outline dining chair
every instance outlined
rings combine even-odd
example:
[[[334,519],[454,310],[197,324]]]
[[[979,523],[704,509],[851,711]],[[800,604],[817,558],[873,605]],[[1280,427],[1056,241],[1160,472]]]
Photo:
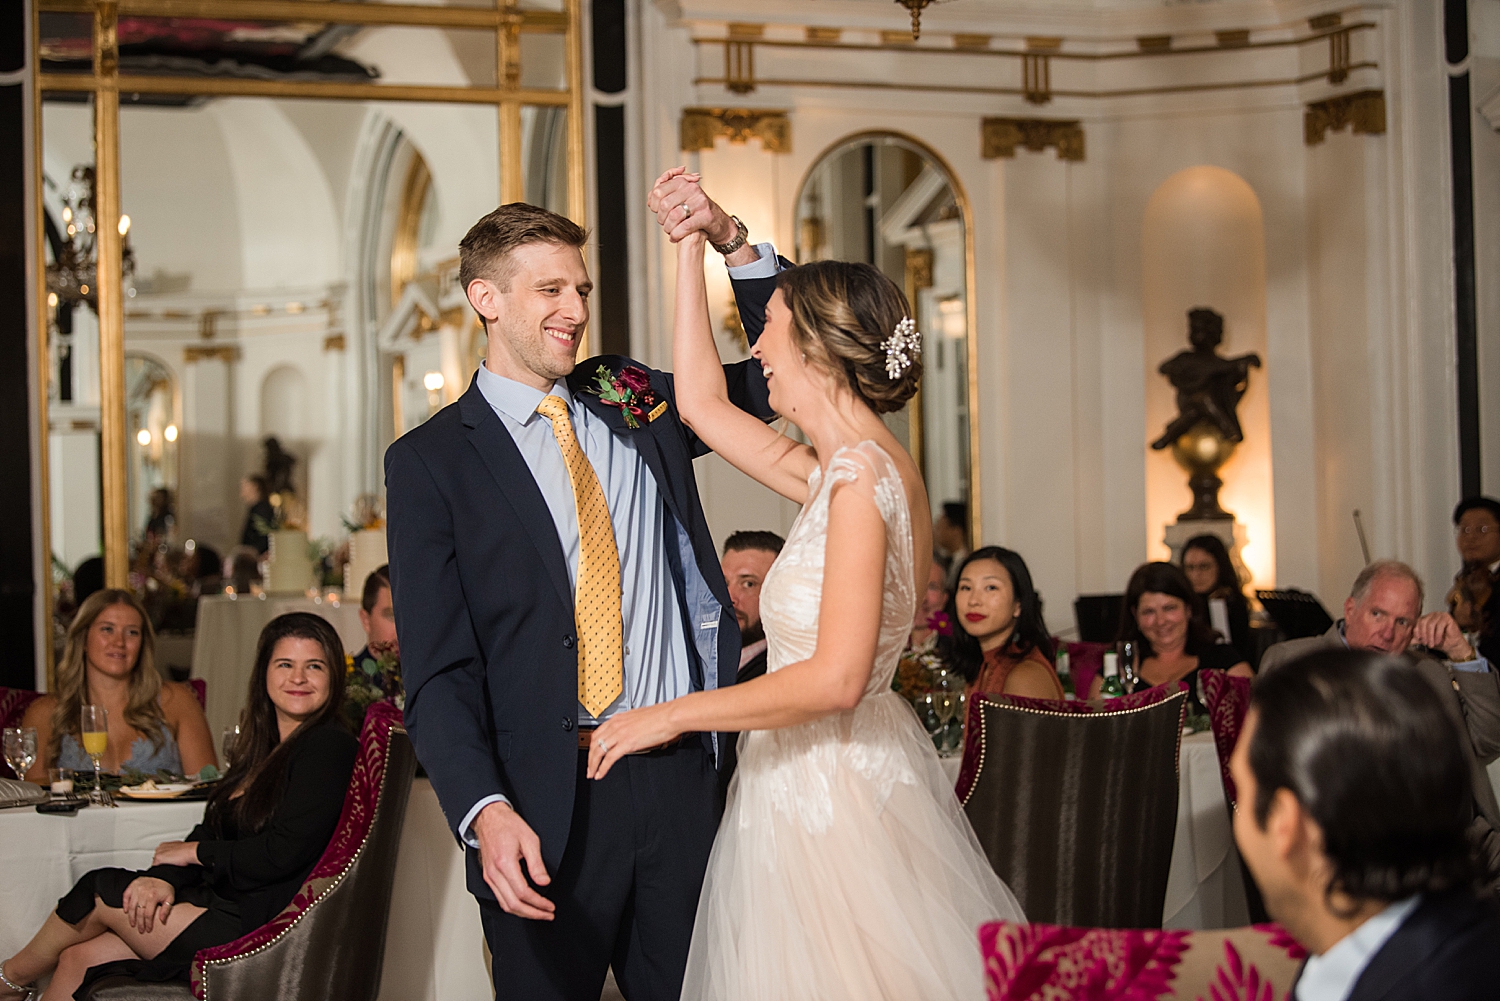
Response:
[[[1283,928],[1270,924],[1211,931],[1113,929],[995,922],[982,925],[978,932],[989,1001],[1031,1001],[1067,997],[1086,997],[1091,1001],[1136,1001],[1147,998],[1253,999],[1259,1001],[1288,997],[1306,952]]]
[[[1058,702],[988,694],[970,698],[964,755],[956,790],[987,857],[1032,920],[1053,924],[1123,928],[1160,928],[1177,821],[1181,727],[1186,704],[1186,686],[1178,683],[1099,702]]]
[[[42,693],[30,690],[0,687],[0,728],[19,727],[27,709]],[[5,761],[0,758],[0,778],[15,779],[19,778]]]
[[[94,1001],[215,1001],[239,998],[275,998],[279,1001],[373,1001],[379,992],[387,924],[401,834],[416,759],[398,708],[386,701],[371,706],[365,718],[359,752],[337,828],[327,848],[289,905],[267,924],[231,943],[199,951],[192,964],[191,983],[144,984],[123,976],[99,980],[88,996]]]
[[[189,678],[188,683],[194,694],[202,709],[206,710],[206,680],[199,678]]]
[[[1232,824],[1237,802],[1237,790],[1228,764],[1243,727],[1250,703],[1253,679],[1232,676],[1223,670],[1200,670],[1204,699],[1217,752],[1226,803]],[[1241,858],[1240,868],[1250,918],[1255,923],[1269,920],[1259,888]]]

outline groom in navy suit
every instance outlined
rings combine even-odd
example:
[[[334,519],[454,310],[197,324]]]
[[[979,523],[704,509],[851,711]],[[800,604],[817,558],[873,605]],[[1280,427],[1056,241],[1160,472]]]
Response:
[[[715,791],[723,750],[718,734],[693,734],[629,759],[599,782],[585,778],[586,755],[596,726],[616,712],[734,683],[740,646],[736,619],[696,490],[692,460],[707,450],[675,412],[673,377],[614,355],[574,364],[592,289],[581,251],[586,234],[567,218],[516,202],[481,218],[460,244],[460,280],[487,330],[486,359],[462,398],[392,444],[386,455],[391,585],[403,658],[407,728],[466,856],[469,888],[478,899],[498,998],[597,1000],[609,966],[627,998],[677,1001],[698,897],[719,818]],[[689,177],[656,189],[671,198],[660,213],[674,239],[685,226],[706,229],[730,267],[745,328],[753,344],[782,263],[768,244],[748,246],[744,224],[722,212]],[[725,366],[734,402],[764,420],[773,418],[758,361]]]

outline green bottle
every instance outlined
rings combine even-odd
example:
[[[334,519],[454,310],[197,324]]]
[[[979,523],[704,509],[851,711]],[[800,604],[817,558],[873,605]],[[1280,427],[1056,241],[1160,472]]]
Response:
[[[1066,645],[1060,643],[1058,647],[1055,666],[1057,675],[1063,689],[1065,700],[1076,700],[1076,692],[1074,682],[1071,676],[1070,663],[1070,657]]]
[[[1111,651],[1103,654],[1103,680],[1100,693],[1103,698],[1121,698],[1125,693],[1123,686],[1119,677],[1118,654]]]

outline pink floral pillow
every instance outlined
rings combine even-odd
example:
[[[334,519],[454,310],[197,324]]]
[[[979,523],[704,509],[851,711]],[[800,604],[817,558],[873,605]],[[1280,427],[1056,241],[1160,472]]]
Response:
[[[1162,998],[1195,998],[1199,1001],[1285,1001],[1306,952],[1277,924],[1216,931],[1105,929],[997,922],[982,926],[978,934],[985,968],[988,1001],[1155,1001]]]

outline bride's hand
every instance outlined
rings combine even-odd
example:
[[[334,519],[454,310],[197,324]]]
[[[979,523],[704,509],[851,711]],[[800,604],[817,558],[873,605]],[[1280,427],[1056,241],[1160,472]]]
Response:
[[[653,749],[679,737],[683,731],[675,728],[671,722],[669,704],[660,704],[619,713],[602,724],[594,733],[590,747],[586,774],[589,779],[602,779],[619,759],[628,754]]]

